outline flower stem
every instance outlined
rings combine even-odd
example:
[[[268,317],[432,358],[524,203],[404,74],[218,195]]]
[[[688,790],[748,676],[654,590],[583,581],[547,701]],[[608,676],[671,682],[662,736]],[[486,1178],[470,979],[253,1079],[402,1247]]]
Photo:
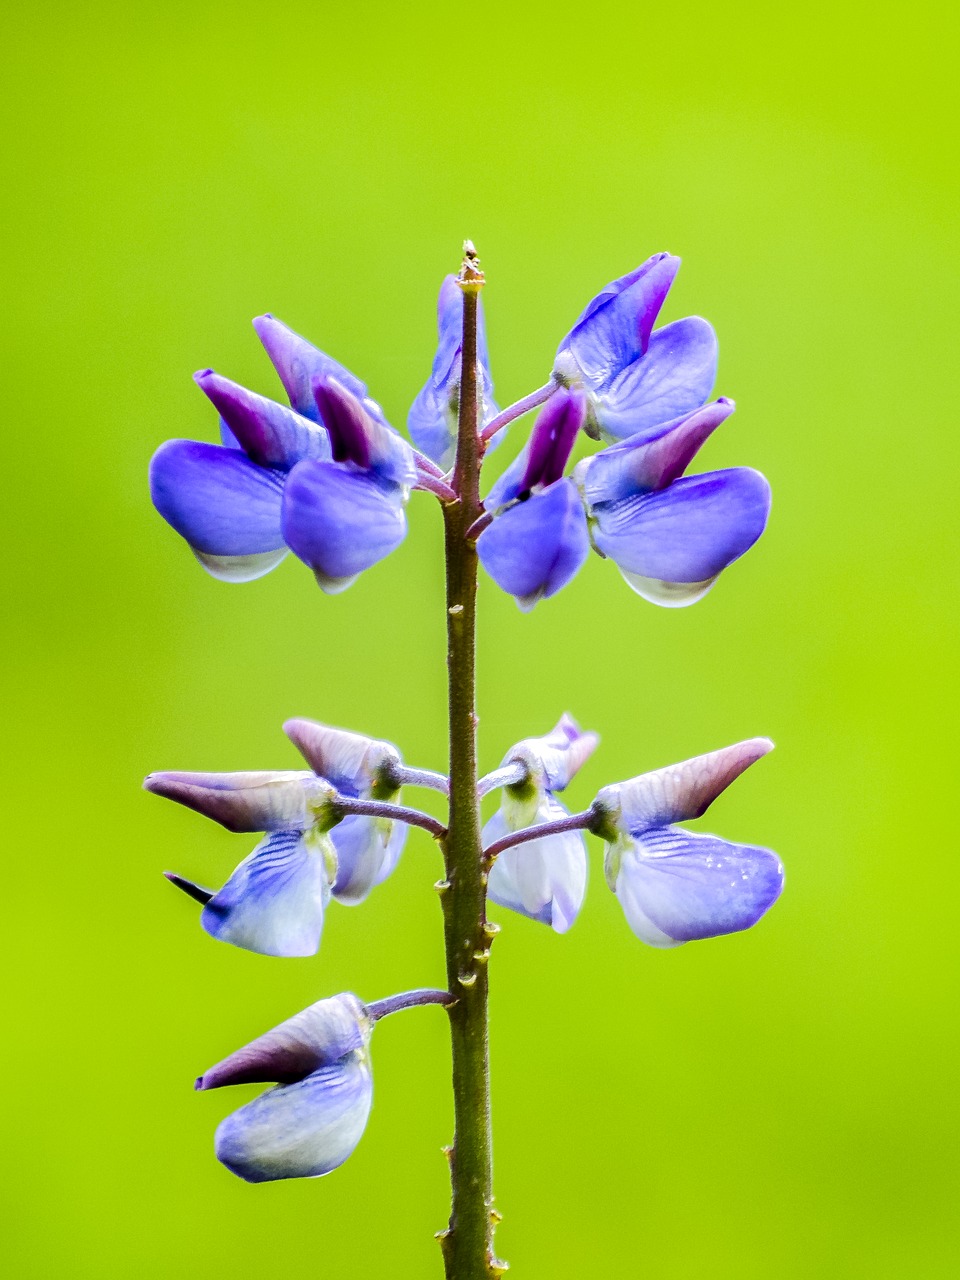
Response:
[[[367,1004],[366,1008],[368,1016],[375,1021],[401,1010],[431,1004],[450,1005],[452,998],[448,992],[434,989],[419,989],[387,997]]]
[[[558,383],[552,380],[543,386],[505,409],[487,424],[483,431],[481,437],[485,444],[503,427],[511,422],[545,403],[558,389]]]
[[[509,834],[494,842],[484,850],[485,860],[489,863],[507,849],[551,835],[580,830],[592,830],[597,821],[597,812],[592,809],[541,824],[528,827]]]
[[[478,783],[478,796],[482,798],[495,789],[520,784],[526,780],[528,773],[527,766],[521,761],[511,761],[510,763],[484,776]]]
[[[475,617],[478,561],[475,547],[465,534],[481,513],[479,497],[480,444],[478,432],[478,393],[476,373],[478,294],[484,280],[469,242],[459,280],[464,295],[462,354],[457,453],[452,482],[460,501],[444,507],[449,701],[450,797],[449,824],[444,846],[446,877],[441,886],[448,988],[456,1001],[448,1008],[451,1029],[455,1135],[450,1155],[452,1208],[449,1226],[440,1236],[447,1280],[489,1280],[503,1270],[493,1256],[493,1203],[488,1031],[488,959],[492,932],[485,920],[486,876],[483,865],[477,779],[475,688]]]
[[[356,815],[400,821],[409,825],[418,826],[425,830],[436,839],[442,839],[446,834],[446,829],[441,822],[429,815],[406,806],[389,803],[341,796],[331,802],[331,808],[338,818]]]

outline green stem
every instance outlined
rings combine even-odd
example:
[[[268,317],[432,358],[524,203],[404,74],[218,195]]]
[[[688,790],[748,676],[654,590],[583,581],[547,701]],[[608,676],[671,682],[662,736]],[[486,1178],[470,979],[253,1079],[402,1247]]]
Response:
[[[477,768],[475,692],[475,618],[478,562],[475,546],[465,535],[480,513],[479,478],[482,449],[478,435],[479,413],[476,367],[478,293],[484,281],[469,243],[459,281],[464,295],[462,356],[457,453],[453,479],[458,501],[444,506],[448,656],[450,775],[449,825],[444,844],[446,878],[442,887],[448,988],[455,1001],[448,1010],[451,1025],[455,1136],[450,1155],[452,1207],[449,1227],[441,1236],[447,1280],[489,1280],[503,1271],[493,1256],[492,1239],[494,1226],[488,1037],[488,957],[493,931],[485,920],[486,874],[482,857]]]

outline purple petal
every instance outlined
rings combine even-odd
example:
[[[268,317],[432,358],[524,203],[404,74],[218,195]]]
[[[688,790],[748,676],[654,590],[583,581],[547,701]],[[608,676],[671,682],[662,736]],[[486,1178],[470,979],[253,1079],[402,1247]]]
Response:
[[[768,738],[758,737],[645,774],[626,782],[605,787],[598,793],[596,804],[607,812],[621,831],[632,834],[643,828],[694,819],[702,815],[717,796],[749,767],[773,749],[773,744]]]
[[[642,940],[656,946],[667,946],[744,930],[754,925],[778,898],[784,883],[783,867],[775,854],[763,848],[730,843],[715,836],[691,833],[675,827],[657,827],[638,835],[629,850],[623,853],[615,890],[632,929]]]
[[[259,467],[237,450],[222,446],[184,440],[167,441],[154,455],[150,467],[151,498],[158,512],[190,545],[196,555],[214,576],[240,581],[260,576],[280,561],[286,550],[281,528],[282,472]]]
[[[495,511],[535,490],[547,487],[561,478],[586,415],[586,397],[584,391],[559,388],[546,402],[535,423],[528,442],[521,454],[494,485],[484,504],[487,510]]]
[[[564,933],[571,927],[582,906],[586,890],[587,864],[585,844],[581,833],[575,831],[545,837],[505,851],[498,856],[489,874],[488,895],[494,902],[550,926],[558,933]],[[523,829],[510,824],[501,810],[488,821],[483,830],[483,844],[487,845],[514,830]],[[550,796],[539,806],[536,816],[538,823],[564,816],[567,810]]]
[[[297,465],[290,474],[283,496],[283,535],[291,550],[313,570],[322,589],[331,593],[346,589],[358,574],[384,558],[401,543],[406,533],[402,491],[393,486],[386,486],[372,476],[354,471],[338,463],[307,461]]]
[[[316,378],[332,377],[363,403],[366,410],[377,421],[385,422],[382,410],[378,404],[369,398],[365,384],[341,364],[314,346],[272,315],[268,314],[255,318],[253,325],[284,386],[293,409],[303,416],[314,421],[319,421],[311,385]]]
[[[146,790],[173,800],[215,820],[232,832],[261,832],[307,828],[313,825],[322,806],[332,798],[333,791],[310,771],[214,773],[168,771],[149,774],[143,785]]]
[[[704,594],[718,574],[755,544],[765,528],[770,506],[770,486],[761,474],[746,467],[683,478],[661,491],[634,496],[593,508],[594,524],[591,531],[595,546],[618,565],[629,584],[641,594],[659,603],[687,604]]]
[[[218,1127],[215,1140],[216,1157],[234,1173],[250,1182],[257,1183],[287,1178],[324,1176],[343,1163],[353,1152],[365,1128],[372,1100],[372,1081],[368,1057],[363,1050],[354,1050],[333,1064],[321,1068],[296,1083],[276,1086],[225,1118]]]
[[[258,466],[288,470],[299,461],[308,458],[330,459],[331,455],[330,442],[325,431],[308,419],[288,408],[254,393],[208,369],[195,374],[195,381],[219,411],[222,424],[230,434],[223,439],[225,444],[236,442]]]
[[[284,732],[304,757],[314,773],[325,779],[342,794],[349,797],[369,796],[376,785],[379,800],[392,797],[383,787],[384,777],[391,767],[401,764],[401,755],[393,744],[350,731],[324,725],[305,718],[294,718],[283,723]]]
[[[482,533],[477,544],[479,557],[486,570],[502,589],[515,597],[521,609],[527,612],[540,600],[552,596],[570,582],[582,566],[589,550],[586,521],[578,492],[570,480],[564,479],[503,512]]]
[[[510,749],[502,761],[504,765],[514,761],[521,761],[527,766],[530,782],[540,789],[552,792],[564,789],[596,748],[600,739],[596,733],[582,731],[571,716],[564,714],[549,735],[523,740]]]
[[[429,379],[417,396],[408,414],[407,425],[410,436],[419,450],[443,469],[448,470],[453,466],[455,455],[457,420],[456,413],[456,398],[452,400],[442,389],[438,390]]]
[[[333,459],[338,462],[352,462],[363,469],[369,469],[371,462],[371,446],[370,435],[373,424],[364,412],[361,402],[333,378],[316,378],[311,385],[319,416],[330,436],[333,452]]]
[[[611,439],[624,439],[690,412],[705,402],[715,382],[718,353],[716,336],[708,322],[698,317],[689,317],[665,326],[652,334],[647,353],[619,371],[597,390],[595,413],[602,430]]]
[[[365,1007],[353,994],[344,993],[317,1002],[230,1055],[201,1075],[196,1081],[195,1089],[203,1091],[231,1085],[270,1082],[293,1083],[321,1067],[335,1062],[349,1052],[366,1047],[372,1028]]]
[[[303,956],[315,954],[319,946],[325,909],[335,871],[335,856],[326,836],[296,830],[275,832],[262,841],[204,908],[200,923],[211,936],[251,951],[273,956]]]
[[[351,815],[339,823],[330,833],[337,855],[337,877],[333,886],[333,897],[345,905],[356,905],[364,901],[372,889],[390,876],[397,866],[405,841],[408,827],[403,823],[355,815]]]
[[[653,256],[633,271],[613,282],[591,301],[558,349],[558,362],[562,367],[565,351],[572,353],[584,382],[593,389],[607,382],[646,352],[654,323],[680,266],[680,259],[665,252]]]
[[[707,438],[735,409],[734,401],[722,398],[649,432],[644,432],[603,450],[579,464],[575,476],[590,507],[624,498],[632,494],[663,489],[680,477]]]
[[[454,275],[448,275],[442,283],[438,299],[438,345],[429,379],[416,398],[408,416],[408,430],[418,449],[444,469],[449,469],[454,464],[462,359],[463,294]],[[480,427],[485,426],[498,412],[493,396],[493,382],[490,374],[482,300],[478,304],[478,388],[480,399]],[[499,434],[487,449],[488,454],[501,442]]]

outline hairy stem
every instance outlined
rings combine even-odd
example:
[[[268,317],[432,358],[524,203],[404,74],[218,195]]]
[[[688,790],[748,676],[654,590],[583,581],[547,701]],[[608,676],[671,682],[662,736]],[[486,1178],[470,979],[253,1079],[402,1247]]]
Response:
[[[591,830],[597,821],[597,814],[593,808],[582,812],[540,824],[531,826],[509,834],[494,842],[484,850],[484,856],[487,862],[491,862],[501,853],[510,848],[540,839],[546,836],[580,830]]]
[[[448,989],[456,1001],[449,1007],[456,1137],[450,1153],[452,1208],[449,1226],[441,1236],[447,1280],[488,1280],[501,1272],[493,1256],[493,1199],[488,1037],[488,957],[492,932],[485,919],[486,879],[482,856],[477,781],[475,686],[475,616],[478,561],[475,547],[465,534],[480,514],[479,475],[482,451],[478,433],[478,393],[476,373],[478,293],[484,282],[469,244],[459,280],[464,294],[462,355],[457,454],[452,483],[460,501],[444,508],[448,658],[450,777],[449,827],[444,844],[446,878],[442,885]]]
[[[442,839],[446,834],[446,829],[441,822],[429,815],[409,807],[390,803],[342,796],[337,796],[330,806],[338,818],[356,815],[400,821],[424,829],[436,839]]]
[[[559,384],[552,380],[504,410],[487,424],[482,433],[482,440],[486,443],[501,429],[517,418],[529,412],[543,404],[551,397],[558,388]]]
[[[414,1007],[432,1004],[450,1005],[452,998],[448,992],[434,989],[418,989],[388,997],[366,1004],[367,1015],[375,1021],[396,1012]]]

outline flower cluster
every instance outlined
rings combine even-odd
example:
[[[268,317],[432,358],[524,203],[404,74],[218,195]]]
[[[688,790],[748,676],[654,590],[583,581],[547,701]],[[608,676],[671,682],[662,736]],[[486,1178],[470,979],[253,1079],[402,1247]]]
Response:
[[[565,934],[583,907],[588,877],[587,833],[605,842],[604,876],[635,936],[653,947],[666,948],[751,928],[775,902],[783,887],[783,867],[772,851],[686,829],[737,776],[771,750],[772,742],[756,738],[600,789],[587,809],[572,814],[559,798],[599,743],[566,714],[549,733],[515,743],[496,770],[477,779],[474,754],[452,749],[475,734],[473,616],[462,604],[476,588],[476,561],[525,611],[570,583],[592,551],[615,564],[633,591],[661,606],[693,604],[763,533],[771,501],[766,479],[746,467],[686,475],[699,449],[735,408],[725,396],[711,400],[718,348],[711,325],[696,316],[655,327],[680,262],[660,253],[600,291],[561,341],[547,384],[501,412],[495,403],[472,245],[461,277],[444,280],[438,302],[439,343],[430,375],[408,414],[412,445],[399,436],[360,379],[269,314],[253,322],[290,403],[283,405],[204,369],[195,379],[219,415],[220,443],[170,440],[152,458],[151,489],[155,506],[213,576],[228,581],[249,581],[271,570],[290,551],[311,569],[324,592],[338,593],[396,548],[406,535],[406,508],[413,490],[429,491],[443,504],[447,540],[448,630],[451,701],[451,776],[408,766],[394,744],[298,717],[283,726],[307,767],[267,772],[153,772],[143,785],[235,831],[263,836],[218,890],[207,889],[171,871],[167,878],[201,905],[200,925],[214,939],[272,957],[316,954],[330,901],[358,905],[396,869],[410,825],[425,829],[443,848],[447,899],[475,891],[447,934],[451,991],[409,991],[368,1005],[347,992],[316,1002],[202,1074],[198,1090],[253,1082],[274,1086],[227,1117],[217,1129],[216,1154],[228,1169],[250,1182],[325,1175],[351,1155],[366,1125],[373,1099],[368,1041],[381,1016],[420,1004],[444,1004],[462,1025],[453,1038],[457,1107],[469,1096],[489,1122],[475,1073],[463,1087],[463,1046],[486,1043],[467,1018],[486,1018],[486,988],[473,968],[489,959],[485,899]],[[540,408],[521,453],[479,501],[479,465],[508,423]],[[449,825],[402,802],[403,789],[415,785],[454,796]],[[477,1211],[488,1224],[493,1194],[474,1178]],[[500,799],[478,838],[480,803],[495,791]],[[604,446],[569,466],[581,436]]]
[[[572,581],[592,550],[616,563],[627,583],[644,598],[667,607],[691,604],[709,591],[719,574],[752,546],[764,530],[770,508],[770,488],[761,473],[741,466],[687,477],[684,473],[702,445],[735,408],[726,397],[707,402],[716,376],[717,342],[712,326],[697,316],[653,328],[680,265],[677,257],[662,252],[606,287],[593,299],[559,345],[549,383],[535,400],[543,405],[525,448],[484,499],[489,518],[478,534],[478,554],[489,575],[526,610]],[[400,438],[360,379],[270,315],[253,322],[289,399],[289,408],[204,369],[195,379],[219,413],[222,444],[175,440],[161,446],[151,464],[151,492],[157,511],[184,537],[205,569],[223,580],[247,581],[271,570],[290,549],[311,568],[324,592],[340,591],[399,545],[407,531],[405,508],[414,488],[456,500],[449,486],[462,373],[463,294],[451,275],[442,284],[438,304],[439,341],[430,377],[410,408],[408,426],[416,449]],[[481,437],[486,448],[499,441],[501,428],[526,402],[497,414],[481,309],[477,361]],[[580,432],[609,444],[565,474]]]
[[[782,892],[783,868],[775,853],[686,830],[674,824],[699,817],[727,785],[773,747],[767,739],[755,739],[601,789],[589,809],[573,817],[557,798],[599,743],[565,714],[549,734],[521,741],[507,752],[500,768],[479,781],[478,796],[499,787],[502,799],[483,830],[490,900],[564,933],[583,906],[587,879],[586,830],[606,841],[605,876],[636,936],[654,947],[668,947],[750,928]],[[158,772],[145,779],[145,789],[190,807],[235,832],[266,831],[266,836],[216,894],[169,872],[172,882],[203,904],[200,923],[213,938],[270,956],[304,956],[317,951],[328,901],[359,902],[395,868],[409,823],[423,826],[442,839],[444,829],[417,811],[398,805],[401,779],[445,789],[442,775],[404,768],[399,751],[390,744],[298,718],[284,727],[312,768],[305,771],[226,773]],[[315,1004],[201,1076],[199,1090],[246,1082],[278,1082],[278,1086],[226,1119],[217,1132],[216,1153],[226,1166],[250,1181],[326,1174],[354,1149],[367,1120],[372,1090],[367,1047],[373,1020],[355,996],[342,995]]]

